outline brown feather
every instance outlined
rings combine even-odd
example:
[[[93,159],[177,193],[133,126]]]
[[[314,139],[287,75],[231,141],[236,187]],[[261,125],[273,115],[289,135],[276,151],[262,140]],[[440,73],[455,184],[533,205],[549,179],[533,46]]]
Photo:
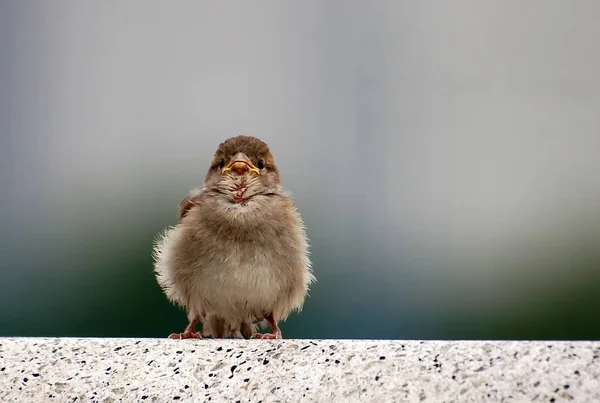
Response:
[[[256,329],[256,325],[273,315],[274,321],[285,320],[292,311],[301,310],[310,285],[314,281],[303,222],[292,199],[283,190],[275,161],[267,145],[256,137],[238,136],[220,144],[209,167],[202,190],[193,192],[181,201],[178,211],[179,224],[165,232],[157,241],[155,248],[155,270],[158,281],[169,299],[187,309],[189,321],[199,317],[205,335],[216,337],[234,336],[248,338]],[[222,175],[221,166],[239,152],[246,154],[255,167],[261,159],[266,163],[259,176]]]

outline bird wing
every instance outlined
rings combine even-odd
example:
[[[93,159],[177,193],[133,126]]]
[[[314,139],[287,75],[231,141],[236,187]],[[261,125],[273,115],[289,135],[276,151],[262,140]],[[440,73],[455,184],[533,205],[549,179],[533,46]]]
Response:
[[[198,203],[203,197],[206,193],[206,191],[203,187],[203,189],[196,189],[190,192],[190,194],[183,199],[180,203],[177,212],[178,220],[180,223],[187,214],[191,208],[198,204]]]

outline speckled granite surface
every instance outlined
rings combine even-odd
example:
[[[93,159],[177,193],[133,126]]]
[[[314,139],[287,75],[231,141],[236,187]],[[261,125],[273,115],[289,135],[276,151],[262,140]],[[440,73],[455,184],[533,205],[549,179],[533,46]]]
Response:
[[[341,401],[360,402],[426,401],[462,402],[502,401],[507,402],[552,402],[571,401],[600,402],[600,342],[504,342],[297,340],[270,341],[264,340],[211,340],[0,338],[0,402],[78,402],[83,401],[106,402],[228,401],[251,402]]]

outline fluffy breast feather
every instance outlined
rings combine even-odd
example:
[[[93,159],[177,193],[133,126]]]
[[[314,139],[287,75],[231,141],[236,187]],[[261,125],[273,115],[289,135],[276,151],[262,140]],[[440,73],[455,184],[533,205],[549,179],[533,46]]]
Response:
[[[292,199],[278,195],[252,197],[245,205],[229,203],[218,197],[204,197],[177,226],[166,230],[156,243],[154,251],[157,280],[169,299],[187,308],[191,315],[213,313],[231,320],[257,319],[271,312],[283,320],[292,311],[301,309],[310,285],[314,280],[312,272],[304,226]]]

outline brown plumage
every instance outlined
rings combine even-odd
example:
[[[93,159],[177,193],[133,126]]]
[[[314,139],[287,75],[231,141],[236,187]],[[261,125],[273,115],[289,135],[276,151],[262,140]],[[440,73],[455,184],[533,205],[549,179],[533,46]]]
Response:
[[[304,225],[292,198],[287,195],[280,184],[280,176],[274,159],[267,145],[256,137],[238,136],[227,140],[219,145],[205,177],[203,187],[190,193],[178,206],[178,225],[167,229],[159,238],[154,247],[155,271],[158,282],[169,299],[187,309],[189,324],[183,333],[171,334],[171,338],[233,337],[256,338],[281,338],[278,322],[285,319],[294,310],[301,310],[310,285],[314,280],[311,268]],[[266,322],[271,325],[271,332],[266,334],[256,333],[257,324]],[[203,333],[196,332],[195,327],[200,321]]]

